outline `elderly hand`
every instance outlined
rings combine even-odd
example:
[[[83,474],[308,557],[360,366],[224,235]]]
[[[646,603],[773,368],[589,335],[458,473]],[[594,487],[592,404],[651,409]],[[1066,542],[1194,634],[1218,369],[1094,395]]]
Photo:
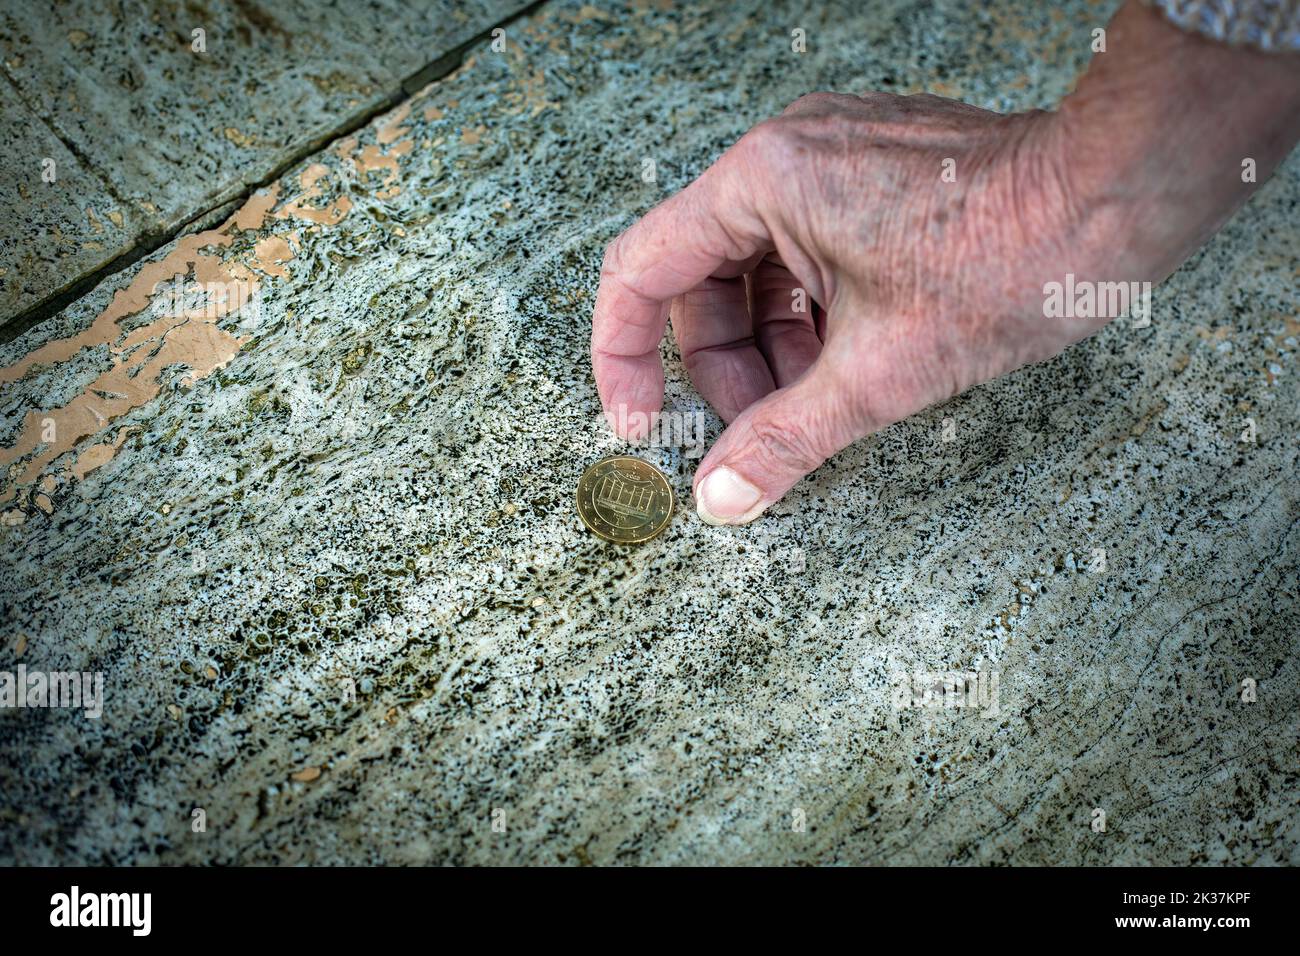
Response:
[[[1108,49],[1061,111],[1003,115],[933,96],[813,94],[751,130],[693,184],[654,209],[608,246],[592,325],[592,360],[598,389],[610,422],[633,423],[660,410],[664,387],[658,346],[669,318],[685,367],[699,391],[729,426],[696,471],[695,494],[699,516],[711,524],[736,524],[752,520],[830,456],[863,436],[1022,364],[1046,359],[1116,316],[1061,318],[1045,310],[1045,285],[1055,282],[1130,282],[1162,279],[1212,232],[1254,187],[1241,181],[1241,156],[1255,156],[1261,181],[1295,141],[1296,116],[1276,113],[1295,104],[1296,58],[1235,50],[1182,34],[1142,7],[1129,6],[1111,23]],[[1212,94],[1204,84],[1161,81],[1208,71],[1219,77]],[[1197,97],[1200,119],[1169,106],[1190,89]]]

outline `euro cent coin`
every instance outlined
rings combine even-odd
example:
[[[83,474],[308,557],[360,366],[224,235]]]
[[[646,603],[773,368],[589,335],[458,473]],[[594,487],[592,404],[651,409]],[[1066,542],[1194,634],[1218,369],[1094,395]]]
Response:
[[[664,474],[647,462],[631,456],[614,456],[600,460],[589,467],[579,480],[577,492],[577,510],[586,527],[601,537],[614,542],[628,544],[646,541],[663,531],[671,521],[675,505],[674,493]]]

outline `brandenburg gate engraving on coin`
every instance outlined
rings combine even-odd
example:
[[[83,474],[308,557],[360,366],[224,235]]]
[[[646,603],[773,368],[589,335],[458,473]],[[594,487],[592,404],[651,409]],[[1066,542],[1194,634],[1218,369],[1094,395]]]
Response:
[[[654,489],[625,482],[616,474],[604,476],[598,486],[593,500],[597,508],[610,511],[622,518],[632,519],[634,524],[641,524],[650,521],[653,516],[652,509]]]

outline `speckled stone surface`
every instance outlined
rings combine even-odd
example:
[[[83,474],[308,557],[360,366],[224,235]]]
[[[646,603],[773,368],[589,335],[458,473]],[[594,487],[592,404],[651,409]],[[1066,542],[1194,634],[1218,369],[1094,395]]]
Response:
[[[131,244],[145,226],[144,214],[108,193],[94,173],[27,106],[10,85],[0,85],[0,239],[0,329],[7,319],[69,285],[72,281],[103,266]]]
[[[55,200],[15,198],[15,205],[37,213],[30,218],[5,214],[0,226],[0,325],[128,250],[145,233],[168,234],[200,214],[235,197],[353,117],[364,116],[400,90],[403,80],[526,6],[521,0],[367,0],[366,4],[304,0],[198,0],[116,4],[79,0],[53,5],[13,2],[0,8],[0,67],[6,74],[4,113],[7,128],[0,149],[4,196],[19,187]],[[41,180],[43,158],[55,158],[59,175],[54,186]]]
[[[0,351],[0,442],[8,448],[0,518],[4,668],[102,671],[106,698],[99,721],[68,710],[0,710],[0,860],[28,863],[1299,863],[1297,373],[1300,163],[1295,155],[1218,237],[1155,293],[1150,327],[1122,320],[1048,364],[1020,371],[895,426],[833,459],[754,527],[710,529],[691,514],[691,458],[681,449],[651,449],[683,500],[666,534],[632,550],[586,534],[573,510],[574,484],[587,463],[619,447],[602,426],[586,348],[602,246],[659,198],[682,186],[750,125],[811,89],[933,90],[999,109],[1051,105],[1069,86],[1110,6],[887,4],[834,8],[816,18],[765,3],[598,9],[553,1],[511,30],[504,53],[481,47],[463,68],[350,140],[330,146],[229,222],[118,277]],[[898,675],[955,671],[997,675],[997,711],[897,707]],[[201,318],[158,307],[153,285],[178,272],[256,287],[255,301]],[[668,343],[670,411],[703,410]],[[790,52],[794,27],[807,30],[807,53]],[[658,182],[642,181],[643,159],[656,160]]]

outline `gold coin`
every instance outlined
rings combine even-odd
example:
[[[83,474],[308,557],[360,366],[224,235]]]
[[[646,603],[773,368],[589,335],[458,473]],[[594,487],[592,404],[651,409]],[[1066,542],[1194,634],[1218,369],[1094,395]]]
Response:
[[[596,462],[588,468],[579,481],[577,492],[577,510],[586,527],[604,539],[620,543],[639,543],[654,537],[667,527],[674,511],[675,501],[672,489],[663,473],[643,460],[628,456],[613,456]]]

